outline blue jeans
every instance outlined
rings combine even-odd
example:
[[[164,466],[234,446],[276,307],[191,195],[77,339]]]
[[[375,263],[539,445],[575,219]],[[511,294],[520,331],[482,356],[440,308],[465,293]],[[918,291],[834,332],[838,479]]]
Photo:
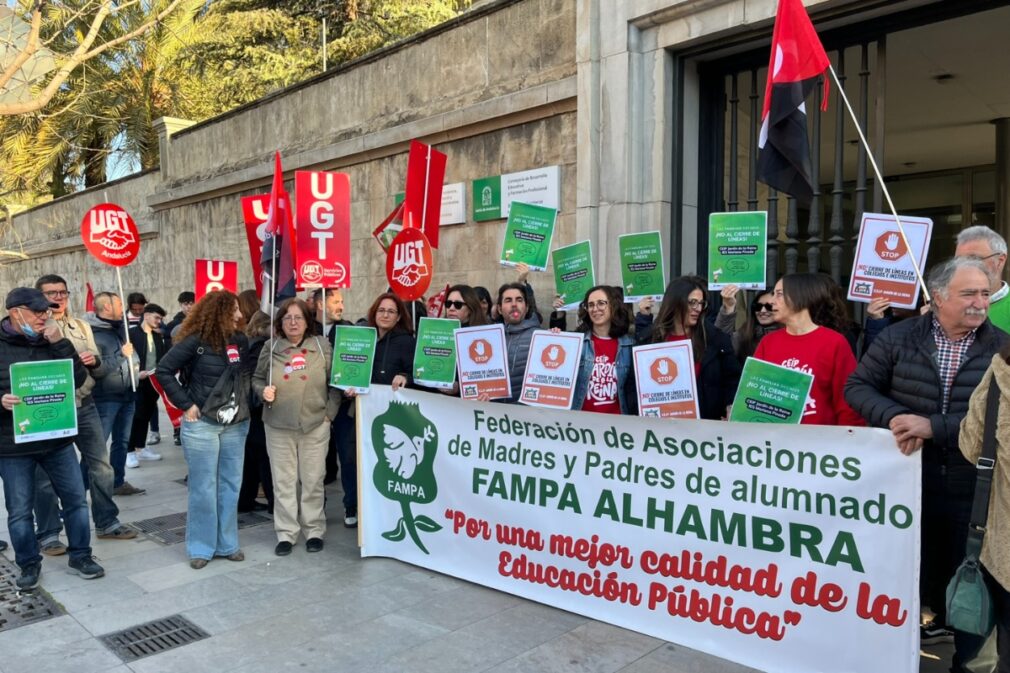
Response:
[[[17,564],[21,567],[42,561],[36,537],[32,511],[35,497],[35,474],[37,466],[44,470],[62,504],[64,520],[67,528],[69,554],[72,560],[91,556],[90,527],[84,488],[76,453],[71,443],[59,449],[39,455],[0,458],[0,478],[3,482],[5,503],[8,514],[8,528]]]
[[[186,546],[189,558],[209,560],[215,556],[227,556],[239,550],[237,508],[243,470],[245,440],[249,427],[249,420],[231,425],[217,425],[201,419],[196,421],[183,421],[181,427],[181,441],[189,472]]]
[[[118,518],[119,510],[112,497],[113,483],[113,471],[110,464],[101,420],[93,400],[88,396],[78,409],[78,434],[75,442],[80,453],[89,478],[91,494],[92,516],[98,534],[113,530],[120,525]],[[38,467],[36,471],[35,516],[37,528],[37,538],[40,544],[58,539],[62,526],[57,499],[50,480],[42,468]]]
[[[123,485],[125,478],[125,464],[128,451],[135,401],[132,396],[129,400],[96,400],[96,405],[102,424],[104,436],[104,441],[108,441],[111,435],[112,441],[110,448],[109,461],[112,467],[114,475],[113,487],[117,488]]]

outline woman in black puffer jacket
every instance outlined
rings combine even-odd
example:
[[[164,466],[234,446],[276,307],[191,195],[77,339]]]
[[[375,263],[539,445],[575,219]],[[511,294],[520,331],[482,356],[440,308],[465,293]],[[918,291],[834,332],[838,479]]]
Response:
[[[186,545],[192,569],[201,569],[216,555],[232,561],[245,560],[238,541],[237,504],[243,470],[245,441],[249,426],[248,394],[250,389],[251,367],[246,336],[239,331],[242,319],[236,295],[226,291],[215,291],[204,296],[184,322],[171,350],[161,359],[156,371],[157,379],[174,405],[184,410],[180,435],[189,474],[189,488]],[[176,379],[177,372],[182,374],[182,383]]]
[[[394,390],[404,386],[413,386],[413,365],[415,345],[415,339],[412,332],[412,321],[407,308],[394,293],[384,293],[377,298],[367,313],[368,325],[377,328],[377,340],[371,382],[375,384],[391,384]]]

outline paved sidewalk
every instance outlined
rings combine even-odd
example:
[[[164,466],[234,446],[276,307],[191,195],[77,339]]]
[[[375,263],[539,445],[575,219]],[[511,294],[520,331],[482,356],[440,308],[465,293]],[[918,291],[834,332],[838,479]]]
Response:
[[[269,523],[239,530],[245,563],[216,559],[200,572],[189,568],[183,543],[167,546],[141,536],[131,541],[93,540],[95,554],[108,573],[104,578],[87,582],[66,572],[66,557],[45,558],[40,586],[65,608],[66,615],[0,632],[0,673],[127,673],[324,672],[359,671],[401,673],[509,672],[742,673],[754,670],[682,647],[392,560],[359,558],[355,532],[342,527],[339,484],[327,487],[330,526],[324,552],[308,555],[301,541],[291,556],[280,558],[272,554],[276,539]],[[171,432],[156,448],[165,460],[128,471],[127,480],[148,490],[144,495],[117,498],[125,523],[186,511],[186,487],[177,482],[186,472],[180,448],[172,445]],[[208,638],[125,664],[96,637],[172,614],[180,614],[211,634]],[[922,671],[938,673],[947,669],[948,647],[933,651],[940,659],[923,658]],[[7,538],[5,527],[0,525],[0,537]]]

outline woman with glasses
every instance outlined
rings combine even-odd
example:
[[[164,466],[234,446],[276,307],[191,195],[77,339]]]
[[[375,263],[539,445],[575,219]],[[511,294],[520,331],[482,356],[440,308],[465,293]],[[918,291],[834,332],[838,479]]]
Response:
[[[758,344],[766,334],[781,328],[780,324],[776,322],[773,311],[773,291],[764,291],[758,294],[751,303],[747,319],[742,327],[736,328],[736,298],[738,290],[735,286],[726,286],[722,292],[723,305],[716,318],[714,323],[717,328],[731,336],[734,349],[741,363],[753,355]]]
[[[395,294],[388,292],[380,295],[368,310],[367,317],[367,324],[377,329],[377,340],[371,382],[375,384],[391,385],[394,390],[404,386],[412,386],[413,361],[415,346],[415,341],[411,328],[411,319],[404,304]]]
[[[600,285],[590,289],[586,294],[579,308],[577,330],[583,332],[584,338],[573,401],[573,409],[614,414],[636,414],[637,405],[632,356],[634,341],[628,334],[631,318],[618,288]]]
[[[474,288],[467,285],[460,284],[450,287],[444,306],[446,318],[459,320],[461,327],[479,326],[489,324],[489,319]]]
[[[336,417],[339,401],[339,391],[328,386],[332,350],[326,338],[308,335],[313,318],[304,300],[291,298],[281,304],[274,322],[275,340],[261,352],[253,379],[253,388],[264,400],[263,421],[273,483],[274,509],[274,525],[278,540],[275,551],[278,556],[289,555],[300,534],[305,536],[307,553],[323,550],[326,527],[324,486],[325,468],[332,419]]]
[[[848,325],[845,305],[840,301],[835,282],[826,274],[796,273],[785,276],[776,283],[772,300],[775,319],[785,328],[766,335],[756,347],[755,358],[812,374],[814,379],[802,420],[803,424],[864,426],[865,422],[844,400],[844,386],[857,364],[849,342],[842,332]]]
[[[726,418],[735,396],[741,370],[730,337],[706,320],[704,314],[708,304],[706,297],[707,286],[705,280],[696,276],[681,276],[671,281],[665,291],[659,311],[653,323],[639,334],[638,342],[690,341],[694,358],[700,416],[704,419],[717,420]],[[639,314],[639,323],[650,316]]]

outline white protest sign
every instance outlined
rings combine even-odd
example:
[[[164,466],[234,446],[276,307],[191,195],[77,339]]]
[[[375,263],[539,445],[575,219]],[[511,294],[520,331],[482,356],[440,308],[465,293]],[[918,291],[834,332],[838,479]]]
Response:
[[[666,418],[700,418],[692,344],[689,340],[640,346],[633,349],[633,354],[638,400],[639,416]]]
[[[915,309],[920,289],[912,259],[913,255],[922,272],[926,269],[926,257],[932,231],[932,219],[901,215],[901,224],[907,238],[907,245],[901,235],[893,215],[864,213],[861,224],[847,298],[854,301],[867,302],[879,297],[887,298],[893,307]],[[908,245],[912,246],[910,256]]]
[[[527,405],[570,410],[577,378],[583,338],[582,333],[554,333],[544,330],[535,331],[531,340],[522,389],[519,401]]]
[[[504,328],[502,324],[457,329],[455,335],[460,391],[462,399],[474,399],[486,393],[492,399],[508,398],[512,395],[509,375],[505,359],[506,349]]]

